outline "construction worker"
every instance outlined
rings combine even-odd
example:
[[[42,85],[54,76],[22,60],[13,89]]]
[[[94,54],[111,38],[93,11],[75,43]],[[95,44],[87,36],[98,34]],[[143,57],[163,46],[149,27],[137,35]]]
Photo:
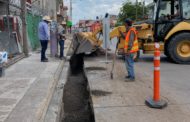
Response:
[[[179,4],[177,4],[176,6],[175,4],[176,12],[175,14],[170,17],[174,18],[179,18],[180,17],[180,13]]]
[[[61,60],[65,59],[64,54],[64,44],[66,39],[65,34],[61,34],[63,35],[60,35],[59,43],[60,47],[60,60]]]
[[[58,37],[60,48],[60,54],[59,58],[62,60],[65,59],[64,54],[64,45],[66,38],[65,36],[66,32],[66,28],[65,30],[66,26],[66,22],[63,21],[60,25],[59,24],[58,31],[59,37]]]
[[[41,49],[42,47],[41,52],[41,62],[48,62],[48,57],[47,59],[45,54],[47,49],[48,43],[48,42],[50,39],[50,31],[48,25],[49,22],[50,24],[51,20],[49,16],[44,16],[41,22],[39,23],[38,28],[38,35],[41,45]]]
[[[176,12],[174,15],[167,15],[167,16],[169,20],[174,19],[176,19],[180,17],[180,11],[178,3],[176,6],[175,4]]]
[[[134,65],[134,57],[138,50],[139,50],[138,46],[137,33],[135,29],[135,28],[132,27],[132,23],[131,19],[126,19],[125,21],[126,33],[122,33],[120,27],[119,30],[122,37],[123,38],[125,39],[124,51],[125,55],[125,61],[126,67],[128,74],[129,75],[125,77],[126,82],[127,81],[135,81]]]

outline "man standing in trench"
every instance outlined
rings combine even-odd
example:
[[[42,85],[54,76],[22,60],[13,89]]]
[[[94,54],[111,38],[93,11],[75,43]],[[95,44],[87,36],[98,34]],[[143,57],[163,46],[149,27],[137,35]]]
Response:
[[[48,25],[49,22],[51,22],[51,20],[49,16],[44,16],[42,21],[39,23],[38,28],[38,35],[41,45],[41,49],[42,47],[41,52],[41,62],[48,62],[48,57],[47,59],[45,54],[47,49],[48,43],[48,42],[50,39],[50,33]]]
[[[119,27],[119,31],[123,39],[124,37],[125,41],[124,50],[125,57],[125,61],[126,67],[128,74],[129,75],[125,77],[126,82],[127,81],[135,81],[134,65],[134,60],[135,52],[136,54],[139,49],[138,44],[138,42],[137,33],[135,29],[135,28],[132,27],[132,23],[131,19],[126,19],[125,22],[126,32],[125,34],[121,32],[121,30]]]

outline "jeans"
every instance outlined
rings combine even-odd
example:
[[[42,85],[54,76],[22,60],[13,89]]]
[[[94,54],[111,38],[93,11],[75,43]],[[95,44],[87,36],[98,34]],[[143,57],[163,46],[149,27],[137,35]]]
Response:
[[[41,44],[41,49],[42,47],[41,52],[41,60],[45,60],[46,59],[46,55],[45,54],[47,49],[48,41],[49,40],[40,40]]]
[[[134,54],[128,54],[130,55],[125,55],[125,59],[126,69],[127,69],[128,75],[131,79],[135,79],[134,66],[134,61],[133,57],[134,59]]]
[[[60,58],[64,56],[64,40],[60,40],[59,42],[60,48]]]

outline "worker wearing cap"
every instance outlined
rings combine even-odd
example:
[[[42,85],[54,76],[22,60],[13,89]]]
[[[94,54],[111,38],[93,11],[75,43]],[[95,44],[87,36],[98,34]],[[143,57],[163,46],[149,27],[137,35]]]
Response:
[[[126,81],[135,81],[134,65],[134,59],[135,53],[137,53],[138,49],[139,51],[138,44],[137,33],[135,29],[135,28],[132,27],[132,21],[130,19],[126,19],[125,22],[126,32],[125,34],[121,32],[120,27],[119,30],[121,35],[125,40],[124,50],[125,56],[125,61],[126,67],[128,74],[129,75],[125,77]]]
[[[51,22],[51,20],[49,16],[44,16],[41,22],[39,23],[38,28],[38,35],[41,45],[41,49],[42,47],[41,52],[41,62],[48,62],[48,57],[47,59],[45,54],[47,49],[48,43],[48,42],[50,39],[50,33],[48,25],[49,22]]]

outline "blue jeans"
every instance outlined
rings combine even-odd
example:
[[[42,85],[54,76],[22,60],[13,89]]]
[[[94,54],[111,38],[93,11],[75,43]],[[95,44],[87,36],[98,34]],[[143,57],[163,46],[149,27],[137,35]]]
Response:
[[[60,40],[59,42],[60,48],[60,58],[64,56],[64,40]]]
[[[128,76],[132,79],[136,78],[135,77],[134,68],[134,61],[133,57],[134,59],[134,54],[130,53],[132,54],[126,55],[125,56],[125,61],[126,67],[128,74]]]
[[[46,58],[46,53],[45,55],[47,48],[48,44],[48,40],[40,40],[41,44],[41,49],[42,47],[41,52],[41,60],[45,60]]]

